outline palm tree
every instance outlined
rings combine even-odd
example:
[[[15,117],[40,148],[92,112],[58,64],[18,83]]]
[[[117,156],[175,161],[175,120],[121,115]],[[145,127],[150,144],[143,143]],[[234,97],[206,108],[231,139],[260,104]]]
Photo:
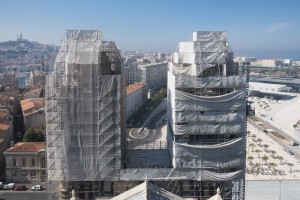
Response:
[[[251,156],[247,156],[249,157],[247,158],[250,162],[250,164],[252,164],[252,160],[255,159]]]
[[[266,165],[269,158],[268,157],[268,156],[264,155],[262,158],[263,162],[264,160]]]
[[[289,172],[290,174],[290,179],[291,177],[291,173],[293,172],[292,167],[295,165],[291,163],[287,163],[287,164],[290,168]]]
[[[287,164],[290,168],[291,173],[292,171],[292,167],[295,165],[291,163],[287,163]]]
[[[262,151],[258,149],[254,151],[257,153],[258,154]]]
[[[257,141],[255,140],[256,136],[254,133],[252,136],[254,142]]]
[[[268,151],[269,144],[268,146],[268,144],[264,144],[263,147],[264,147],[266,152]]]
[[[272,150],[270,151],[273,157],[275,157],[275,155],[276,151]]]
[[[249,144],[249,145],[252,149],[252,153],[254,151],[254,147],[255,147],[257,146],[253,143]]]
[[[276,169],[274,168],[278,165],[276,163],[272,162],[268,164],[270,165],[269,166],[273,168],[274,171]]]
[[[282,160],[285,159],[281,156],[277,156],[277,159],[281,160],[280,161],[281,166],[282,164]]]
[[[248,131],[247,132],[247,136],[250,137],[252,135],[250,133],[252,132]]]
[[[260,147],[262,145],[260,144],[262,141],[262,139],[260,138],[258,138],[257,141],[259,144]]]
[[[257,162],[254,166],[254,170],[256,167],[256,172],[260,171],[259,170],[260,164],[258,163]]]

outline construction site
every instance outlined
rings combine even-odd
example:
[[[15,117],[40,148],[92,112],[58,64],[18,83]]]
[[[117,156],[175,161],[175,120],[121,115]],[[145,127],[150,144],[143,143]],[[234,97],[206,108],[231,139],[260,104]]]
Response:
[[[79,199],[208,199],[215,195],[225,199],[244,200],[245,188],[245,157],[246,109],[248,78],[247,70],[233,62],[233,53],[228,44],[226,32],[201,31],[194,32],[192,41],[179,43],[178,51],[173,54],[169,63],[168,80],[168,98],[157,106],[137,129],[126,129],[125,106],[125,87],[122,58],[114,42],[104,40],[100,31],[92,30],[68,30],[63,40],[52,70],[47,77],[45,94],[48,174],[48,199],[70,199],[74,189]]]

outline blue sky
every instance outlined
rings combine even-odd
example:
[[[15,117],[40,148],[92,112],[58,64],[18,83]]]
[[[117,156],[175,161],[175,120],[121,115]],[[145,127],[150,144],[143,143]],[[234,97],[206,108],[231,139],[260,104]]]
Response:
[[[64,35],[65,29],[97,29],[102,31],[105,39],[115,41],[118,47],[124,50],[155,51],[165,51],[170,52],[175,51],[179,41],[187,41],[191,39],[192,32],[198,30],[224,30],[228,32],[230,45],[236,55],[254,56],[259,58],[268,57],[280,57],[300,59],[300,1],[296,0],[181,0],[68,0],[0,0],[0,41],[15,40],[17,34],[23,33],[23,38],[49,44],[59,44]]]

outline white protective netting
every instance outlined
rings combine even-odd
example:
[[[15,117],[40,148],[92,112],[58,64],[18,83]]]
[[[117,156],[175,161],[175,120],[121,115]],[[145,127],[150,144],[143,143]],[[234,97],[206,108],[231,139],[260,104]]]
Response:
[[[200,31],[193,33],[193,41],[179,43],[178,52],[174,52],[169,63],[168,82],[168,114],[169,132],[173,140],[172,155],[174,168],[180,175],[184,171],[198,174],[197,179],[204,180],[221,181],[230,181],[244,179],[245,155],[246,108],[247,90],[247,76],[246,71],[238,71],[237,65],[233,63],[233,54],[230,50],[227,41],[227,32]]]
[[[123,83],[121,58],[117,49],[112,42],[103,41],[100,31],[79,31],[67,31],[65,39],[62,44],[54,65],[54,71],[49,74],[47,78],[46,93],[46,106],[48,165],[48,176],[49,180],[77,181],[90,180],[113,179],[117,176],[116,174],[121,168],[121,136],[125,120],[124,115],[124,83]]]

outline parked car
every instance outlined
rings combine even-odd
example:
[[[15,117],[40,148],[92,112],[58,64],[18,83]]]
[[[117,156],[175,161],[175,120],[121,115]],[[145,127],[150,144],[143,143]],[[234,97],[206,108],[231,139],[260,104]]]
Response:
[[[3,182],[0,182],[0,189],[3,189]]]
[[[32,187],[32,190],[39,191],[43,190],[43,189],[42,185],[36,185]]]
[[[17,185],[14,189],[14,190],[19,191],[23,191],[27,190],[26,186],[24,185]]]
[[[5,185],[3,189],[8,190],[13,190],[15,187],[15,183],[10,183],[6,185]]]

